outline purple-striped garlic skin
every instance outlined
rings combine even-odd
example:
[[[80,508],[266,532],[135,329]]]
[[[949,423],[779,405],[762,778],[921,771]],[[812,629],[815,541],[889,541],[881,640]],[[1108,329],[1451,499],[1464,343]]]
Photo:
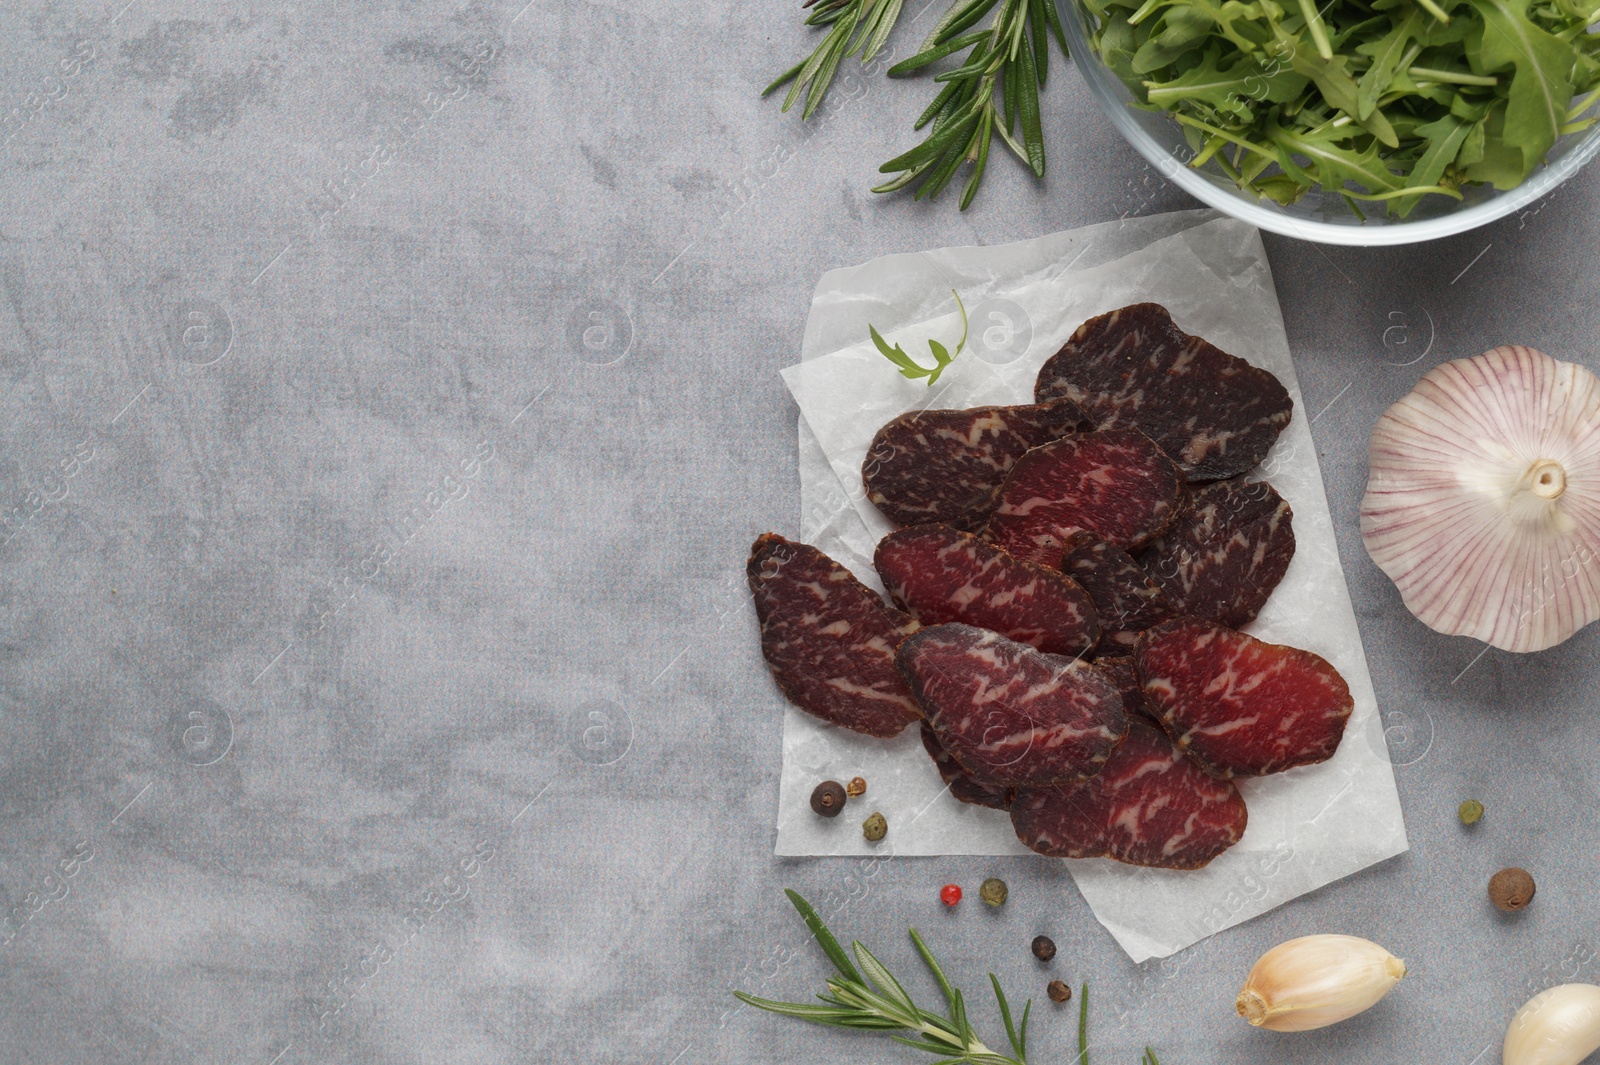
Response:
[[[1579,365],[1561,362],[1526,346],[1505,346],[1472,358],[1447,362],[1426,373],[1413,391],[1380,416],[1369,442],[1369,481],[1361,506],[1362,540],[1375,563],[1395,582],[1409,611],[1436,631],[1476,638],[1505,651],[1533,652],[1558,644],[1600,616],[1600,378]]]

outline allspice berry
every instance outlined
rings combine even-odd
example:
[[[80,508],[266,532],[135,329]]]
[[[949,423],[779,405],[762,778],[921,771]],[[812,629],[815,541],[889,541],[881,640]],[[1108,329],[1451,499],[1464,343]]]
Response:
[[[1056,954],[1056,945],[1049,937],[1041,935],[1032,940],[1031,949],[1035,957],[1042,961],[1049,962]]]
[[[844,808],[846,801],[846,790],[837,781],[827,780],[817,785],[810,798],[811,808],[819,815],[829,818],[837,816]]]
[[[871,842],[881,841],[887,833],[887,821],[881,813],[873,812],[863,823],[862,827],[864,837]]]
[[[1005,882],[998,878],[990,878],[983,881],[980,887],[980,899],[991,907],[998,907],[1004,904],[1008,897],[1008,888]]]
[[[851,779],[845,790],[850,798],[859,797],[865,794],[867,789],[867,783],[863,777],[858,776]]]
[[[1047,986],[1047,994],[1052,1001],[1058,1003],[1064,1003],[1070,1000],[1072,993],[1070,986],[1059,980],[1053,980]]]
[[[1489,897],[1496,907],[1505,912],[1517,912],[1527,907],[1535,896],[1536,886],[1532,877],[1526,870],[1515,867],[1501,869],[1490,879],[1488,887]]]

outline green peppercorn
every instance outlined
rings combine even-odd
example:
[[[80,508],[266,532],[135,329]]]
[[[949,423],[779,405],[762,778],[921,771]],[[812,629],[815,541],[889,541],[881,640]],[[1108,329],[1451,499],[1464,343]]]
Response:
[[[1483,817],[1485,809],[1482,803],[1475,799],[1469,799],[1461,803],[1458,809],[1458,816],[1463,825],[1471,825],[1476,823]]]
[[[1048,936],[1040,935],[1033,940],[1031,946],[1032,953],[1040,960],[1048,962],[1057,954],[1056,945]]]
[[[1002,880],[995,877],[984,880],[980,888],[980,899],[991,907],[999,907],[1006,902],[1008,895],[1008,889],[1006,883]]]
[[[1070,986],[1059,980],[1053,980],[1047,986],[1047,994],[1052,1001],[1058,1003],[1064,1003],[1070,1000],[1072,993]]]
[[[846,803],[845,789],[837,781],[827,780],[817,785],[810,798],[810,805],[817,814],[829,818],[837,816],[843,809]]]
[[[869,841],[874,843],[882,840],[886,835],[888,826],[885,817],[880,813],[874,812],[862,823],[863,835]]]

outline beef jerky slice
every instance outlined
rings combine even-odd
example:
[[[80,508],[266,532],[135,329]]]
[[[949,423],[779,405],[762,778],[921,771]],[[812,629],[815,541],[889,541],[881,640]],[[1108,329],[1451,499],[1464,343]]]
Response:
[[[1115,684],[1092,667],[1064,657],[1046,654],[988,631],[959,623],[928,627],[904,640],[896,662],[943,747],[979,782],[1000,787],[1073,783],[1095,774],[1120,741],[1128,725]]]
[[[1130,652],[1138,633],[1175,614],[1161,588],[1128,553],[1090,533],[1080,531],[1067,537],[1059,569],[1085,589],[1093,602],[1101,624],[1102,635],[1100,647],[1101,652]]]
[[[1044,855],[1075,858],[1108,857],[1131,865],[1179,869],[1199,869],[1240,840],[1247,825],[1247,809],[1234,783],[1210,777],[1189,761],[1160,729],[1143,719],[1132,720],[1126,739],[1097,776],[1079,785],[1064,788],[1018,789],[1010,810],[1014,829],[1023,844]]]
[[[924,625],[961,622],[998,632],[1010,639],[1050,653],[1077,657],[1095,645],[1100,630],[1091,596],[1059,572],[1013,558],[1004,551],[971,535],[940,524],[901,529],[879,541],[874,562],[893,600]]]
[[[1345,681],[1327,661],[1311,652],[1264,642],[1201,618],[1176,618],[1141,634],[1135,654],[1146,704],[1181,748],[1215,777],[1258,776],[1325,761],[1335,753],[1354,705]]]
[[[896,524],[944,523],[972,531],[983,527],[1007,472],[1028,449],[1090,426],[1082,411],[1070,401],[1058,400],[1044,404],[981,407],[961,410],[929,410],[908,412],[886,423],[874,437],[863,464],[863,483],[870,501]]]
[[[1144,302],[1086,321],[1041,369],[1034,390],[1038,401],[1065,397],[1076,401],[1101,430],[1136,427],[1157,441],[1192,482],[1230,478],[1251,469],[1263,459],[1292,416],[1292,399],[1275,376],[1178,329],[1164,306]]]
[[[895,668],[895,652],[905,636],[921,627],[914,619],[889,607],[849,572],[817,549],[768,533],[756,539],[746,568],[760,624],[763,653],[780,689],[798,707],[826,721],[872,736],[891,737],[920,717],[915,701]]]
[[[999,503],[988,525],[988,537],[1015,556],[1036,559],[1058,552],[1074,532],[1088,531],[1128,551],[1136,550],[1165,531],[1178,514],[1186,493],[1181,474],[1155,443],[1135,429],[1073,435],[1029,451],[1015,464],[1002,487]]]
[[[1203,617],[1237,629],[1256,617],[1283,576],[1295,552],[1291,508],[1267,482],[1224,481],[1204,486],[1193,491],[1191,508],[1145,552],[1140,561],[1174,607],[1172,613]]]
[[[1010,807],[1013,789],[984,784],[972,776],[943,748],[932,728],[924,723],[920,730],[923,744],[952,795],[961,802],[1004,810]]]

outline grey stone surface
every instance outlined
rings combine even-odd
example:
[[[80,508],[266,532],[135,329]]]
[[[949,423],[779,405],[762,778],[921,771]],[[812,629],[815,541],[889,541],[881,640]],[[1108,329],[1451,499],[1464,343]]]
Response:
[[[1049,177],[1037,183],[1000,157],[972,209],[871,195],[878,161],[906,145],[929,85],[850,75],[823,119],[804,125],[756,93],[811,42],[792,4],[537,1],[508,3],[19,0],[0,9],[0,605],[0,900],[15,915],[0,951],[0,1063],[888,1062],[915,1060],[904,1048],[732,1008],[731,988],[803,999],[824,971],[780,891],[792,885],[837,912],[836,927],[911,969],[905,926],[915,922],[979,1001],[987,969],[1034,1002],[1036,1061],[1068,1060],[1075,1024],[1042,996],[1050,975],[1091,984],[1094,1061],[1132,1063],[1149,1043],[1165,1063],[1494,1062],[1505,1020],[1535,988],[1595,974],[1596,631],[1539,656],[1516,657],[1426,632],[1364,555],[1355,521],[1370,423],[1431,364],[1513,340],[1596,365],[1599,171],[1592,170],[1522,216],[1437,245],[1373,252],[1267,240],[1409,820],[1412,852],[1159,963],[1130,965],[1052,862],[1032,859],[774,860],[780,702],[758,655],[741,569],[752,536],[797,528],[794,411],[775,371],[797,358],[811,287],[821,271],[891,251],[1014,240],[1107,219],[1191,207],[1121,142],[1064,66],[1048,84]],[[1251,1031],[1232,1014],[1232,996],[1259,951],[1313,930],[1367,934],[1409,960],[1414,974],[1378,1009],[1336,1029],[1296,1038]],[[1539,899],[1515,919],[1486,906],[1486,878],[1507,863],[1534,871]],[[938,886],[1008,879],[1004,911],[940,907]],[[1463,831],[1453,810],[1468,795],[1487,804],[1484,823]],[[1041,931],[1061,946],[1047,971],[1025,949]]]

